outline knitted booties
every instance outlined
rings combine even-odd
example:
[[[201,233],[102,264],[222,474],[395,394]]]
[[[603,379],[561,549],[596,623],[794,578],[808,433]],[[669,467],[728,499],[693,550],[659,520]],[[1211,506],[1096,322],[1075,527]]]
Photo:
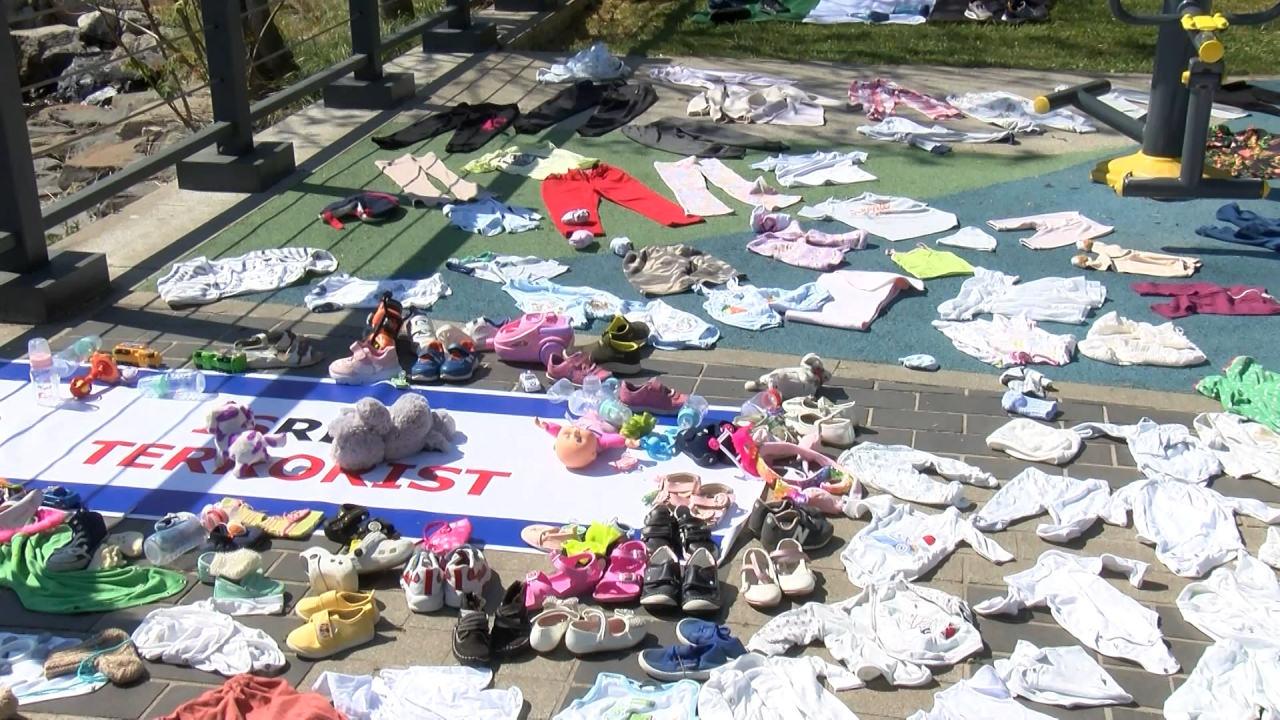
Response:
[[[127,685],[139,680],[145,675],[145,666],[127,632],[117,628],[109,628],[87,639],[79,645],[51,653],[44,663],[45,676],[50,679],[76,673],[81,663],[94,653],[112,648],[116,649],[96,656],[92,665],[115,685]]]
[[[18,699],[9,686],[3,684],[0,688],[0,720],[9,720],[17,717],[19,705]]]

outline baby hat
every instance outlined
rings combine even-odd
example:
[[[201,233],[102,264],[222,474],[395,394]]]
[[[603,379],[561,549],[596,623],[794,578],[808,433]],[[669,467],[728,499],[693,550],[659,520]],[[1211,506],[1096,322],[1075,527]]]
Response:
[[[989,435],[986,440],[988,447],[1005,452],[1013,457],[1034,462],[1043,462],[1061,465],[1067,463],[1079,453],[1083,444],[1081,436],[1072,430],[1059,428],[1043,424],[1027,418],[1018,418],[1012,420]]]

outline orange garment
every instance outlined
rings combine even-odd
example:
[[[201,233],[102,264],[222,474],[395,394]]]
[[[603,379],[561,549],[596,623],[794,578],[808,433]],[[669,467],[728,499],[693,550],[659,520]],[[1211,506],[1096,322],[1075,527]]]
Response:
[[[315,692],[299,692],[281,678],[264,678],[249,674],[241,674],[227,679],[221,687],[208,691],[180,706],[171,713],[156,720],[347,720],[345,715],[333,707],[327,698]]]

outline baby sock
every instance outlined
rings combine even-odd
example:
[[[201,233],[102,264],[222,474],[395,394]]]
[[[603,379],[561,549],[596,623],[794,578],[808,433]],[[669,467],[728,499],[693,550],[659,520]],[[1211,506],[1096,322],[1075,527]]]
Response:
[[[584,209],[575,209],[564,213],[561,219],[562,224],[578,226],[590,224],[590,214],[588,210]]]
[[[925,354],[915,354],[899,358],[899,363],[905,367],[910,369],[926,371],[936,371],[940,366],[938,361],[933,356]]]
[[[1056,400],[1042,400],[1025,395],[1015,390],[1008,390],[1002,398],[1002,406],[1006,411],[1034,419],[1051,420],[1058,412],[1058,404]]]
[[[594,240],[594,235],[590,231],[584,230],[575,230],[568,238],[568,243],[573,247],[580,250],[585,248],[591,244]]]
[[[611,251],[616,255],[620,257],[625,257],[633,248],[632,243],[628,237],[618,237],[612,239],[609,246]]]

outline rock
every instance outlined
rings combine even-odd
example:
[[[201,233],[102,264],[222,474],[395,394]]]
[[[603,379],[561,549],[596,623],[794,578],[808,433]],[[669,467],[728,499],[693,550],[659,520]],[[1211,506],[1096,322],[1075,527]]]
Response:
[[[86,48],[79,40],[78,28],[64,25],[48,25],[42,27],[12,31],[17,57],[17,64],[20,82],[25,85],[58,76],[70,65],[76,55],[85,52]]]
[[[64,167],[80,169],[120,169],[141,156],[136,150],[138,140],[127,140],[125,141],[105,141],[93,146],[86,150],[67,158]]]
[[[43,22],[48,25],[53,22],[75,26],[79,15],[92,11],[94,8],[90,3],[79,0],[35,0],[31,3],[38,11],[49,10],[53,11],[43,15]]]
[[[94,10],[78,17],[77,24],[80,39],[85,42],[99,43],[112,47],[117,44],[120,33],[120,25],[119,18],[109,11]]]

